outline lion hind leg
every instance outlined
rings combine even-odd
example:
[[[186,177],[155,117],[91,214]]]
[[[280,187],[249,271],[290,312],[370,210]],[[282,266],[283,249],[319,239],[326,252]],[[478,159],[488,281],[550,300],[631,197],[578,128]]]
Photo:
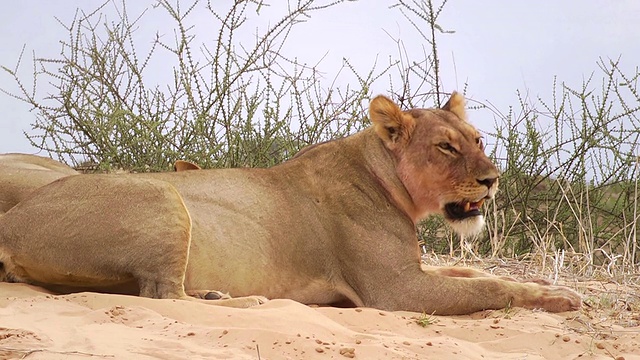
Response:
[[[151,279],[143,279],[139,278],[138,282],[140,290],[139,296],[144,297],[160,299],[178,299],[186,297],[183,286],[181,282],[161,280]]]
[[[181,299],[212,305],[223,306],[227,307],[240,308],[248,308],[263,304],[269,301],[265,296],[256,296],[249,296],[233,298],[226,298],[214,300],[208,300],[187,296]]]
[[[0,247],[0,282],[19,283],[29,283],[28,276],[24,269],[13,262],[10,254],[5,250]]]
[[[231,296],[227,293],[219,291],[211,290],[189,290],[185,292],[187,295],[198,299],[209,300],[231,299]]]
[[[186,292],[187,296],[187,300],[202,302],[215,305],[239,308],[248,308],[266,303],[268,299],[262,296],[251,296],[232,298],[228,293],[212,290],[190,290]]]
[[[140,290],[140,296],[161,299],[178,299],[202,303],[204,304],[240,308],[248,308],[266,303],[268,299],[262,296],[250,296],[234,298],[225,293],[219,291],[205,290],[193,290],[185,292],[182,282],[172,281],[160,281],[153,279],[138,279]]]

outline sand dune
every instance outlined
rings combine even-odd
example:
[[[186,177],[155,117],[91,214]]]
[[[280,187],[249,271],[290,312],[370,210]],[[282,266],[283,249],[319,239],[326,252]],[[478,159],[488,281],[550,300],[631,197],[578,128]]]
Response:
[[[274,300],[252,309],[237,309],[173,300],[157,300],[128,296],[87,293],[58,296],[51,295],[39,288],[21,284],[0,283],[0,358],[5,359],[242,359],[457,359],[640,359],[640,328],[612,327],[605,335],[586,331],[577,331],[576,322],[580,323],[580,312],[551,314],[520,309],[481,312],[469,316],[429,317],[421,327],[417,321],[421,314],[406,312],[385,312],[370,308],[346,309],[326,307],[311,307],[289,300]]]

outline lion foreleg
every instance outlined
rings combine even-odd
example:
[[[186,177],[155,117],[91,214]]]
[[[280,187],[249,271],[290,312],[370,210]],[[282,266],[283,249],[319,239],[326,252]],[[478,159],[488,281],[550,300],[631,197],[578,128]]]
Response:
[[[523,280],[519,280],[510,276],[499,276],[471,268],[463,267],[453,267],[446,266],[444,267],[432,266],[421,264],[422,271],[436,275],[452,277],[473,278],[490,277],[505,280],[507,281],[536,283],[542,285],[549,285],[553,284],[549,280],[540,278],[526,278]]]
[[[422,264],[421,267],[424,272],[436,275],[450,277],[473,278],[491,277],[509,281],[517,281],[515,278],[507,276],[498,276],[478,270],[472,268],[464,267],[446,266],[442,267],[436,266],[430,266]]]
[[[543,285],[535,283],[524,283],[507,280],[492,276],[453,277],[440,274],[436,272],[424,272],[419,269],[414,268],[403,273],[394,285],[403,288],[391,290],[391,293],[403,293],[401,297],[386,297],[382,300],[390,303],[387,307],[439,314],[443,315],[452,314],[465,314],[488,309],[499,309],[510,306],[527,308],[531,309],[538,308],[553,312],[558,312],[578,309],[581,305],[581,297],[570,289],[564,287]],[[455,275],[476,275],[480,272],[448,272]]]

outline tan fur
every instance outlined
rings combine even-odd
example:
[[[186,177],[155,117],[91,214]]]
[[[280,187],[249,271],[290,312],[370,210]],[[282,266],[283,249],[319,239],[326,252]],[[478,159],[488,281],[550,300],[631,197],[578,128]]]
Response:
[[[461,120],[467,120],[466,112],[465,107],[465,99],[461,94],[457,92],[453,92],[450,98],[447,103],[443,107],[443,109],[451,112],[455,114]]]
[[[73,168],[52,159],[28,154],[0,154],[0,214],[4,213],[21,201],[27,198],[36,189],[62,177],[79,174]]]
[[[80,174],[76,170],[62,163],[49,158],[28,154],[6,153],[8,154],[0,154],[0,214],[4,213],[21,201],[29,197],[33,191],[62,177]],[[174,164],[174,171],[196,170],[200,168],[197,164],[183,160],[177,160]]]
[[[465,120],[463,98],[456,94],[444,109],[416,109],[404,112],[386,97],[375,97],[370,106],[371,128],[346,138],[309,147],[291,160],[269,169],[237,169],[184,171],[169,173],[70,177],[39,190],[28,202],[20,204],[0,218],[0,260],[6,264],[7,276],[19,276],[20,280],[71,285],[80,278],[86,286],[122,280],[141,283],[174,284],[174,290],[152,294],[161,297],[183,297],[178,282],[183,278],[187,293],[203,294],[209,289],[225,290],[233,296],[259,295],[319,304],[346,303],[389,310],[403,310],[443,314],[457,314],[514,306],[560,311],[578,309],[582,303],[579,295],[567,288],[511,281],[472,270],[449,268],[438,270],[422,268],[415,230],[416,223],[431,213],[445,214],[451,225],[462,233],[478,232],[483,216],[456,217],[446,210],[450,204],[475,204],[496,194],[498,171],[483,152],[477,130]],[[92,199],[79,205],[76,218],[44,230],[32,229],[34,223],[56,224],[65,212],[76,207],[70,195]],[[192,219],[189,248],[185,250],[187,218]],[[49,252],[50,244],[70,250]],[[70,231],[83,224],[82,231]],[[186,271],[180,271],[186,257]],[[43,202],[50,204],[39,210]]]

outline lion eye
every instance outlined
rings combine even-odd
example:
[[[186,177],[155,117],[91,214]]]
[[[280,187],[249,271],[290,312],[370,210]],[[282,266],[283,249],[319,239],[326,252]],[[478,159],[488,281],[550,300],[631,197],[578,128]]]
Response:
[[[478,137],[480,138],[476,138],[476,143],[481,150],[484,150],[484,144],[482,138]]]
[[[450,143],[446,142],[442,142],[438,144],[438,148],[439,147],[443,150],[447,151],[451,153],[457,153],[457,151]]]

